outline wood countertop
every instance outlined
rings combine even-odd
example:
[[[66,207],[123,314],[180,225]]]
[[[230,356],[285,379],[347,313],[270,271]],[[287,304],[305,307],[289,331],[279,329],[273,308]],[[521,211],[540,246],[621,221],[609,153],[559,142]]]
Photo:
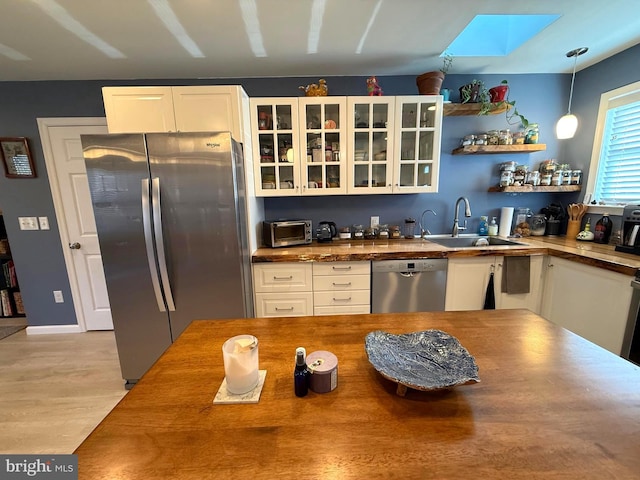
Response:
[[[455,258],[479,256],[508,255],[551,255],[632,276],[640,266],[640,256],[615,251],[615,245],[605,245],[568,239],[564,237],[549,237],[542,236],[512,239],[526,245],[449,248],[427,240],[418,239],[408,240],[404,239],[394,240],[335,240],[330,243],[314,243],[308,246],[299,246],[284,248],[260,248],[252,254],[252,263],[285,262],[316,262],[382,260],[416,258]]]
[[[80,479],[210,479],[242,478],[263,479],[423,479],[427,478],[538,479],[637,479],[640,466],[640,368],[530,312],[523,310],[476,311],[194,321],[77,449]],[[395,383],[384,379],[369,363],[363,346],[366,333],[376,330],[403,333],[435,328],[456,336],[477,360],[481,382],[436,392],[408,391],[405,397],[397,396]],[[268,371],[259,404],[213,406],[212,401],[223,378],[221,346],[226,338],[246,332],[259,338],[260,368]],[[296,397],[292,388],[295,347],[304,345],[308,351],[329,350],[339,358],[338,387],[330,393]]]

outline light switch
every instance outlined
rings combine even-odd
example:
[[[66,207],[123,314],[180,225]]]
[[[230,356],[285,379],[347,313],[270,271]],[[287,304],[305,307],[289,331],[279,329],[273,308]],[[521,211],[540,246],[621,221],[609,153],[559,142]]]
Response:
[[[18,217],[19,222],[20,230],[37,230],[39,229],[37,217]]]
[[[48,217],[44,216],[40,217],[38,217],[39,225],[41,230],[48,230],[50,229],[48,219]]]

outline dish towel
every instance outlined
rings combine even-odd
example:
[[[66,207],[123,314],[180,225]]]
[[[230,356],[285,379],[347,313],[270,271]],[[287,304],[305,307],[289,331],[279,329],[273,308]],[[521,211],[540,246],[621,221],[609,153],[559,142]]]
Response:
[[[504,256],[504,266],[502,278],[501,292],[509,294],[521,294],[530,292],[530,256]]]
[[[495,303],[494,280],[494,273],[491,271],[489,279],[485,296],[484,309],[495,309]]]

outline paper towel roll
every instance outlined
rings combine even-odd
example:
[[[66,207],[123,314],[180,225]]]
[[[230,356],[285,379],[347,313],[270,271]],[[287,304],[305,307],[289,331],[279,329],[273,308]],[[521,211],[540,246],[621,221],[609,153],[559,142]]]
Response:
[[[511,229],[514,211],[514,207],[502,207],[501,212],[499,227],[498,235],[502,237],[508,237],[511,233]]]

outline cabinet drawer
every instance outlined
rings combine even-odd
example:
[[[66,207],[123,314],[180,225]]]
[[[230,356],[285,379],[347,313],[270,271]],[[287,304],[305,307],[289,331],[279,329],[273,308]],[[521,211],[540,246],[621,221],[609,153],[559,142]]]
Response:
[[[370,275],[370,262],[366,261],[367,262],[319,262],[313,264],[313,276],[336,275],[342,275],[353,274]]]
[[[334,275],[329,275],[327,276],[318,276],[314,277],[314,292],[325,291],[339,291],[362,290],[370,290],[370,275],[350,275],[346,276]]]
[[[299,263],[288,263],[284,264],[253,264],[253,279],[255,292],[299,292],[312,290],[312,268],[311,264]]]
[[[366,314],[370,313],[370,305],[336,305],[334,306],[318,306],[314,308],[314,315],[326,315],[349,314]]]
[[[313,295],[310,291],[300,293],[257,293],[255,296],[255,305],[256,317],[267,317],[298,316],[313,315]]]
[[[333,292],[314,292],[313,297],[315,306],[342,305],[370,305],[370,290],[353,290],[355,291]]]

